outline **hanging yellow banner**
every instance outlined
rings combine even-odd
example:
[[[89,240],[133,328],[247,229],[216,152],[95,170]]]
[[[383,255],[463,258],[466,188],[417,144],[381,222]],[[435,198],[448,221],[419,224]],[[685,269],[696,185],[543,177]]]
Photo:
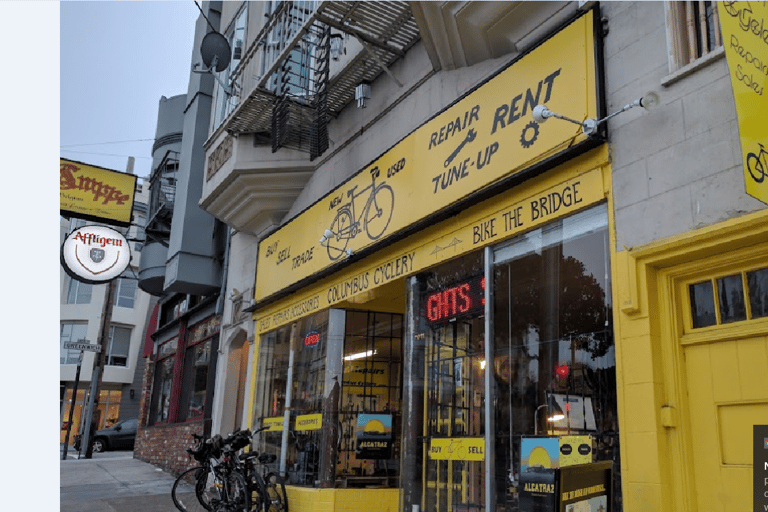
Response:
[[[259,302],[399,233],[418,222],[450,207],[502,179],[522,172],[539,162],[581,143],[587,138],[578,126],[565,122],[540,125],[532,118],[532,109],[540,103],[579,120],[595,117],[597,113],[597,90],[593,12],[589,11],[420,126],[383,154],[259,244],[255,298]]]
[[[740,135],[746,192],[757,199],[768,204],[768,100],[766,96],[766,86],[768,82],[768,3],[761,1],[727,1],[718,3],[725,51],[733,88]]]

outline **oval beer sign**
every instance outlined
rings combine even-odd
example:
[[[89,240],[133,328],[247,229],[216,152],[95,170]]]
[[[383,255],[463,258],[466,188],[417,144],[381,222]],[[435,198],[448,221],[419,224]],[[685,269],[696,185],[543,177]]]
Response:
[[[107,282],[119,276],[127,267],[131,259],[129,244],[125,237],[117,231],[109,227],[92,225],[79,228],[70,233],[62,246],[61,261],[64,268],[70,276],[82,282],[93,284],[99,284]]]

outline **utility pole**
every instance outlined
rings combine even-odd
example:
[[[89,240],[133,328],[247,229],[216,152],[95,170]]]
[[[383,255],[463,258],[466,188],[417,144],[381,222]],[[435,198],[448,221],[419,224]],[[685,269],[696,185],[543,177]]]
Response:
[[[77,394],[80,377],[82,362],[84,351],[80,350],[76,372],[74,387],[72,393],[72,398],[70,402],[70,408],[68,417],[67,426],[62,456],[62,461],[67,459],[68,446],[69,442],[74,411],[77,398]]]
[[[98,408],[100,390],[109,342],[109,333],[113,308],[116,278],[108,282],[102,315],[98,341],[97,344],[101,346],[101,350],[97,354],[92,374],[86,421],[87,428],[85,428],[81,446],[85,448],[85,459],[91,459],[93,451],[91,441],[96,430],[98,430],[98,426],[100,415],[94,413]]]

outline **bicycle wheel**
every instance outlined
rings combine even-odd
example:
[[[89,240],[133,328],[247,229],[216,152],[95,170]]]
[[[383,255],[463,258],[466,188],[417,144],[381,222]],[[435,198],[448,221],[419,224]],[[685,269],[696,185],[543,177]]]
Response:
[[[747,167],[751,176],[756,183],[762,183],[766,175],[766,171],[763,166],[762,162],[760,160],[759,156],[753,153],[749,153],[747,156]]]
[[[244,476],[238,472],[232,472],[227,476],[226,481],[222,506],[220,510],[224,511],[241,512],[249,512],[251,509],[251,495],[246,483]]]
[[[382,184],[375,189],[367,205],[365,213],[365,228],[368,235],[371,240],[376,240],[384,233],[388,226],[392,217],[394,202],[394,193],[390,185]]]
[[[346,209],[340,209],[331,224],[330,229],[335,235],[327,241],[327,251],[328,255],[331,260],[336,260],[344,254],[347,248],[350,239],[354,236],[352,214]]]
[[[265,478],[266,498],[264,501],[264,512],[288,512],[288,503],[285,491],[284,479],[275,473],[268,473]]]
[[[223,502],[223,494],[224,484],[211,469],[204,469],[197,475],[197,479],[195,483],[195,493],[198,501],[202,508],[209,511],[217,511],[219,504]]]
[[[201,502],[198,491],[201,479],[207,473],[203,467],[194,467],[184,472],[177,478],[172,487],[171,496],[174,504],[177,509],[183,512],[201,512],[205,510],[209,511],[213,510],[209,504],[207,505]]]

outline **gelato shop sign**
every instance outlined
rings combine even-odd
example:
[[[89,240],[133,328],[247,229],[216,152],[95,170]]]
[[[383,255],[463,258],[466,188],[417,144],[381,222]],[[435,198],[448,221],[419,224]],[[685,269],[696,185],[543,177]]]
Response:
[[[127,267],[130,262],[131,257],[129,245],[125,237],[116,230],[103,226],[84,226],[73,231],[66,239],[62,246],[61,261],[64,268],[71,277],[83,282],[93,284],[99,284],[107,282],[119,276]]]

